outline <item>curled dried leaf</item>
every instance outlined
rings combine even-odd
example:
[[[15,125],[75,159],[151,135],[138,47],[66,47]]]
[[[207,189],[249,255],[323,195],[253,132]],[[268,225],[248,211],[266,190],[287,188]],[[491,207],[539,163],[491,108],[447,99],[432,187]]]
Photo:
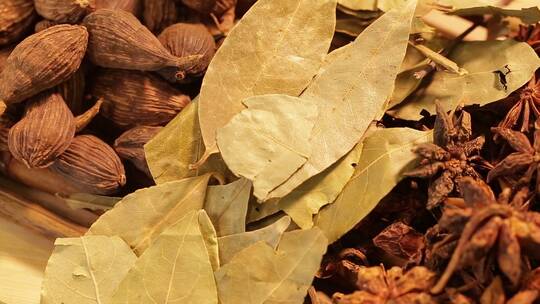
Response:
[[[123,69],[153,71],[168,67],[173,67],[177,68],[179,73],[192,67],[193,64],[200,56],[181,58],[172,55],[165,49],[154,35],[131,14],[120,10],[101,9],[87,16],[84,20],[83,24],[87,27],[90,34],[90,38],[88,46],[88,54],[91,61],[98,66]]]
[[[40,92],[58,85],[67,80],[78,70],[86,51],[88,34],[84,26],[58,25],[32,35],[21,42],[10,55],[0,77],[0,100],[7,104],[20,102]]]
[[[60,154],[62,154],[70,145],[75,133],[75,121],[72,114],[60,95],[56,93],[44,92],[30,99],[24,117],[10,129],[8,143],[9,149],[14,158],[20,161],[30,168],[44,168],[50,166]]]
[[[200,76],[205,72],[210,62],[214,55],[216,49],[216,45],[212,36],[203,24],[178,23],[165,29],[158,37],[161,43],[170,51],[172,55],[179,57],[185,57],[195,55],[200,55],[202,56],[194,66],[187,72],[189,76]],[[178,80],[176,70],[171,68],[160,71],[160,74],[170,81],[174,82]]]
[[[135,127],[123,133],[120,137],[115,140],[114,147],[115,150],[121,158],[130,161],[140,170],[144,172],[149,176],[151,176],[145,156],[144,149],[144,145],[154,137],[163,127],[139,126],[140,127]]]
[[[190,98],[158,77],[148,73],[143,72],[107,69],[97,75],[92,91],[93,95],[104,100],[101,113],[105,117],[109,119],[119,126],[127,128],[139,125],[153,126],[166,124],[176,116],[184,107],[190,103]]]
[[[34,0],[36,10],[38,14],[45,18],[56,22],[67,23],[76,23],[82,19],[89,11],[90,7],[94,5],[94,0]]]
[[[56,161],[51,168],[90,194],[107,195],[112,194],[126,183],[126,178],[123,165],[113,149],[97,137],[90,135],[81,135],[75,137],[69,147]]]
[[[32,0],[2,0],[0,3],[0,46],[8,44],[19,40],[22,36],[31,26],[35,18],[34,5]]]

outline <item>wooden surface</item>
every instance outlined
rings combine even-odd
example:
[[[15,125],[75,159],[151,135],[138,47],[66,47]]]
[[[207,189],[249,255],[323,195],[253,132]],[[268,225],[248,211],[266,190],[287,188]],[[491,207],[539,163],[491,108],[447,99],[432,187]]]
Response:
[[[48,258],[52,251],[54,240],[42,236],[32,231],[1,218],[0,219],[0,303],[11,304],[38,304],[39,300],[42,277]]]

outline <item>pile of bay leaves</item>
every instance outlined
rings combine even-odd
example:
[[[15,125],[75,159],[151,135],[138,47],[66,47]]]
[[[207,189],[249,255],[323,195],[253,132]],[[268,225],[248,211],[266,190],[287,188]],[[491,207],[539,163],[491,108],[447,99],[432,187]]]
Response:
[[[450,13],[460,15],[489,15],[499,21],[511,16],[529,24],[540,21],[540,11],[532,5],[525,10],[498,7],[498,1],[462,0],[428,1],[406,0],[259,0],[239,21],[219,48],[206,73],[199,96],[145,146],[146,158],[156,185],[129,194],[98,219],[83,237],[57,239],[46,270],[42,291],[42,304],[123,303],[302,303],[329,245],[354,228],[400,182],[403,173],[415,166],[416,156],[412,151],[414,145],[431,141],[433,132],[402,127],[383,128],[374,123],[385,115],[408,121],[420,120],[422,111],[435,112],[435,99],[448,111],[461,104],[487,104],[506,97],[526,83],[540,66],[540,61],[530,45],[510,39],[470,42],[443,38],[420,18],[434,7],[445,7]],[[336,18],[336,5],[347,14],[370,17],[352,25]],[[357,38],[338,49],[332,43],[337,29]],[[429,84],[425,84],[422,73],[429,74]],[[512,72],[500,77],[505,69]]]

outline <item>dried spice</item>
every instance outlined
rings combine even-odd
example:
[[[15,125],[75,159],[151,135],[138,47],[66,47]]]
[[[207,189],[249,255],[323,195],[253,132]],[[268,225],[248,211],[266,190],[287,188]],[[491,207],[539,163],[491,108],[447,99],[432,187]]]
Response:
[[[533,129],[533,122],[537,120],[540,116],[540,81],[537,81],[536,75],[523,87],[507,98],[513,105],[506,115],[504,119],[499,123],[499,127],[503,128],[514,129],[514,128],[518,129],[522,132],[527,132]]]
[[[182,3],[186,6],[192,9],[201,13],[208,13],[213,9],[217,2],[216,0],[181,0]]]
[[[109,9],[122,10],[130,13],[139,18],[142,14],[143,8],[143,0],[95,0],[95,9]]]
[[[369,267],[359,266],[356,281],[356,286],[358,290],[351,294],[346,295],[339,293],[334,294],[333,299],[333,303],[340,304],[367,303],[379,304],[390,303],[436,303],[429,292],[430,288],[434,283],[436,278],[435,274],[424,267],[415,267],[405,272],[402,268],[396,267],[386,270],[382,266]]]
[[[189,96],[183,94],[179,91],[160,78],[149,73],[134,71],[108,69],[100,71],[91,90],[93,96],[104,99],[101,114],[123,128],[128,128],[140,125],[153,126],[166,124],[168,122],[190,102]]]
[[[56,25],[59,25],[60,23],[53,21],[45,19],[36,23],[34,27],[34,31],[37,33],[38,32],[40,32],[46,29]]]
[[[540,23],[532,25],[526,25],[520,24],[519,29],[517,35],[513,38],[519,41],[526,42],[540,55]]]
[[[237,1],[238,0],[216,0],[214,6],[211,13],[217,16],[221,16],[231,9],[234,9],[236,5]],[[208,1],[209,3],[212,1]]]
[[[172,55],[164,48],[156,37],[131,14],[120,10],[101,9],[89,15],[85,18],[83,23],[90,33],[90,39],[88,45],[88,55],[91,61],[98,66],[123,69],[153,71],[169,67],[176,67],[179,73],[189,71],[200,56],[186,57],[176,57]]]
[[[480,180],[481,176],[476,169],[489,165],[480,157],[479,153],[486,139],[482,136],[472,139],[471,115],[463,110],[458,116],[454,113],[448,115],[439,104],[437,107],[437,115],[433,137],[433,143],[428,143],[416,146],[415,151],[422,159],[419,167],[404,174],[410,177],[430,178],[434,179],[429,188],[427,205],[428,209],[434,208],[438,205],[455,190],[460,190],[456,186],[460,179],[466,176],[470,176]]]
[[[175,23],[179,18],[179,14],[175,0],[143,0],[144,13],[143,14],[143,23],[150,31],[154,33],[158,33],[162,32],[165,28]],[[178,55],[172,54],[176,56]]]
[[[120,158],[131,161],[135,166],[137,168],[149,176],[151,176],[146,160],[144,150],[144,145],[148,142],[163,128],[159,127],[140,126],[131,129],[123,133],[120,137],[115,140],[114,147]]]
[[[540,245],[540,222],[536,219],[540,218],[540,214],[527,210],[529,195],[528,187],[513,193],[511,189],[504,190],[497,200],[489,186],[482,181],[476,180],[470,177],[465,177],[460,180],[460,186],[464,197],[463,202],[446,208],[438,224],[441,229],[459,238],[450,260],[444,272],[432,290],[433,293],[440,293],[456,270],[477,264],[480,259],[487,257],[491,250],[495,250],[497,263],[500,270],[513,285],[517,286],[523,277],[523,257],[528,256],[534,258],[538,256],[538,249]],[[462,226],[458,223],[467,223]]]
[[[78,70],[86,51],[88,34],[84,26],[57,25],[30,36],[17,45],[9,57],[0,77],[0,100],[7,104],[20,102],[40,92],[60,84],[67,80]]]
[[[34,1],[30,0],[4,0],[0,2],[0,46],[15,42],[23,37],[26,31],[28,31],[32,24],[35,18]]]
[[[126,183],[126,178],[123,165],[113,149],[97,137],[90,135],[81,135],[75,137],[66,151],[61,155],[57,159],[51,168],[81,188],[87,193],[102,195],[109,195],[118,191],[120,187]]]
[[[85,68],[84,63],[70,78],[56,87],[55,90],[61,95],[71,111],[75,115],[82,114],[84,107],[84,101],[86,85],[86,79]]]
[[[373,239],[374,245],[389,254],[407,261],[421,258],[421,251],[424,247],[424,235],[416,231],[411,227],[401,222],[395,222],[386,228]]]
[[[34,0],[36,10],[38,14],[47,19],[52,21],[64,23],[76,23],[82,19],[89,11],[95,0]]]
[[[214,55],[216,49],[216,45],[213,38],[204,25],[196,23],[177,23],[165,29],[158,37],[161,43],[170,51],[172,55],[179,57],[185,57],[195,55],[201,55],[200,59],[189,71],[188,77],[195,77],[203,75]],[[168,80],[174,82],[178,80],[177,72],[173,69],[169,69],[160,70],[160,74]],[[183,80],[187,76],[182,76],[179,80]]]
[[[12,118],[11,118],[6,114],[1,116],[0,117],[0,152],[4,151],[8,151],[8,143],[9,131],[10,129],[14,124],[15,123]]]
[[[4,48],[0,48],[0,73],[2,72],[6,64],[8,58],[13,49],[13,47],[2,47]]]
[[[498,127],[492,129],[494,133],[502,137],[516,152],[510,154],[496,165],[489,173],[486,180],[489,182],[501,177],[506,177],[511,179],[518,184],[517,186],[530,184],[533,180],[534,174],[537,174],[535,190],[540,194],[540,180],[537,175],[540,173],[537,169],[540,162],[537,155],[540,151],[540,130],[537,129],[534,133],[534,141],[530,142],[527,136],[522,133],[504,128]]]
[[[30,168],[44,168],[50,166],[56,159],[61,154],[69,147],[75,134],[75,119],[61,96],[56,93],[44,92],[29,100],[24,117],[10,129],[8,143],[10,151],[14,158],[20,161]]]

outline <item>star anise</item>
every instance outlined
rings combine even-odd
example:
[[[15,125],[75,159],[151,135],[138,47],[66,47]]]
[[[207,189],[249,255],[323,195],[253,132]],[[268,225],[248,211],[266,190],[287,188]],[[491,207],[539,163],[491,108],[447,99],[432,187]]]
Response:
[[[402,304],[412,303],[425,304],[437,303],[429,293],[429,291],[436,279],[435,274],[426,268],[420,266],[414,267],[405,273],[401,267],[393,267],[386,271],[382,266],[368,267],[360,266],[357,277],[356,286],[358,290],[351,294],[346,295],[341,293],[337,293],[333,295],[333,303],[340,304],[358,304],[362,303],[381,304],[389,303]]]
[[[438,205],[455,190],[460,190],[456,188],[456,182],[464,176],[470,176],[476,178],[481,177],[476,169],[480,167],[486,167],[486,162],[480,157],[479,153],[485,142],[485,138],[482,136],[472,139],[472,133],[471,118],[470,114],[462,110],[458,116],[454,112],[450,116],[437,103],[437,116],[434,129],[434,143],[419,144],[414,150],[422,159],[419,167],[405,174],[410,177],[431,178],[435,178],[428,190],[428,199],[427,208],[430,209]]]
[[[436,294],[442,292],[455,270],[462,269],[476,264],[494,251],[499,269],[506,276],[513,286],[517,286],[521,280],[526,266],[523,262],[523,257],[537,258],[540,254],[540,213],[527,211],[527,202],[530,196],[528,186],[513,192],[508,188],[503,190],[497,201],[490,187],[483,181],[467,177],[461,179],[460,185],[463,195],[462,204],[447,205],[438,223],[439,228],[454,236],[459,236],[456,247],[445,270],[436,285],[430,291]]]
[[[518,129],[522,132],[528,132],[532,126],[531,120],[533,122],[540,117],[540,81],[538,81],[536,76],[532,76],[534,77],[524,86],[509,96],[508,100],[512,102],[513,106],[508,112],[503,120],[499,123],[499,127],[512,129],[516,128],[519,122],[521,123]]]
[[[532,25],[520,25],[518,32],[514,39],[521,42],[527,42],[536,52],[540,54],[540,24],[538,23]]]
[[[398,221],[390,225],[378,234],[373,240],[373,244],[387,254],[403,260],[405,262],[412,262],[418,264],[421,257],[421,252],[424,247],[424,236],[409,226],[400,221]]]
[[[534,173],[540,174],[538,167],[540,164],[540,130],[536,130],[534,133],[534,144],[531,143],[527,136],[522,133],[505,128],[492,128],[492,131],[496,133],[506,140],[508,143],[516,152],[510,154],[495,166],[488,174],[487,181],[490,182],[499,177],[506,177],[512,180],[516,180],[519,185],[528,184],[532,181]],[[540,194],[540,178],[536,177],[536,192]]]

